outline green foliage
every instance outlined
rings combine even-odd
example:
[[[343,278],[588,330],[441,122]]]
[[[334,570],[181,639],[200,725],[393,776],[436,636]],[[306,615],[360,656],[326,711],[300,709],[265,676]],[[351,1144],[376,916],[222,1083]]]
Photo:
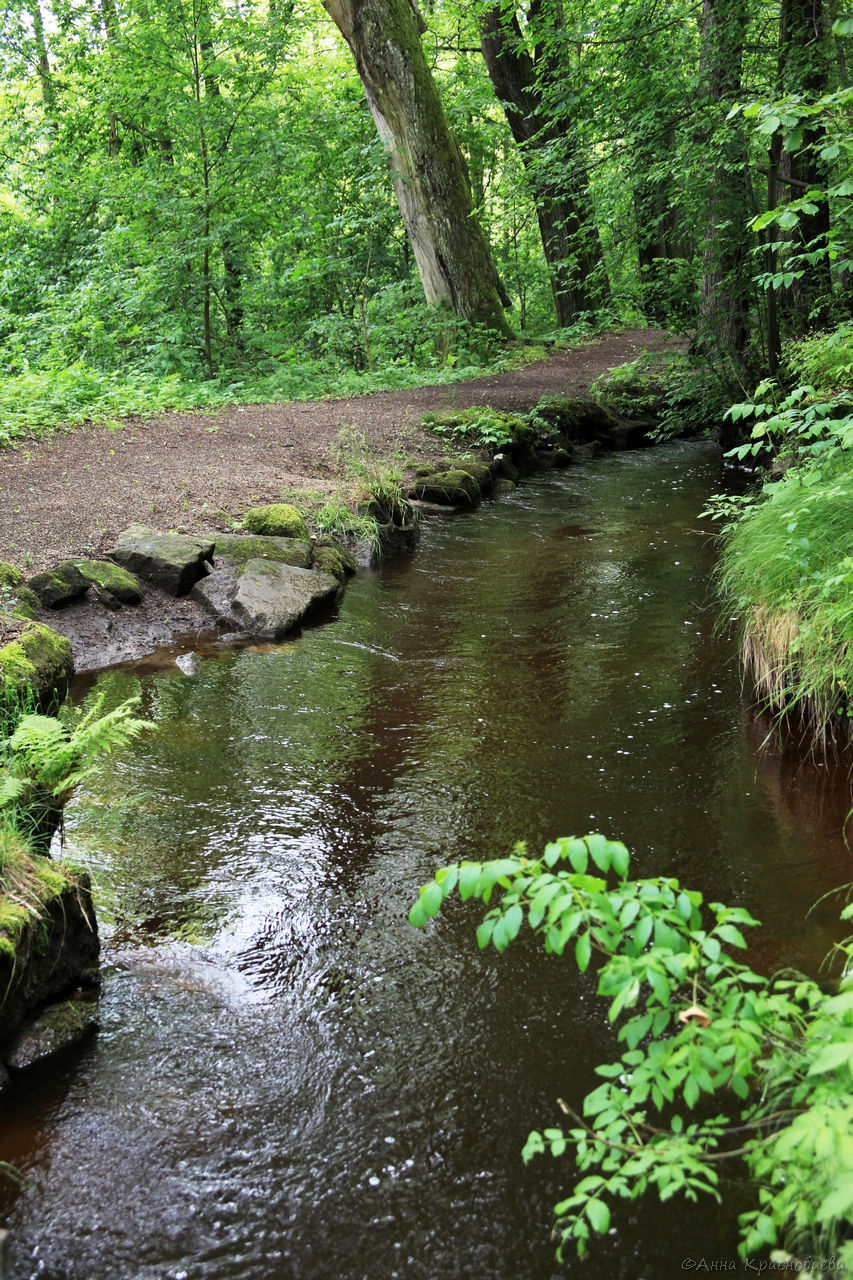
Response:
[[[706,901],[673,878],[629,879],[630,859],[625,845],[598,834],[552,841],[536,859],[520,844],[511,856],[485,863],[463,862],[440,869],[409,911],[409,922],[420,927],[437,914],[452,891],[489,907],[477,931],[478,945],[502,951],[527,928],[551,955],[571,955],[581,974],[594,967],[598,994],[608,1002],[608,1016],[624,1049],[618,1060],[596,1067],[602,1083],[586,1096],[579,1110],[559,1101],[571,1125],[532,1132],[523,1151],[525,1161],[544,1151],[558,1157],[572,1150],[580,1178],[555,1209],[559,1258],[570,1243],[583,1255],[592,1234],[608,1232],[613,1201],[633,1201],[652,1191],[664,1202],[675,1196],[722,1198],[721,1176],[740,1164],[753,1186],[756,1206],[740,1215],[742,1257],[774,1245],[817,1258],[835,1255],[844,1266],[853,1263],[846,1225],[853,1207],[853,1147],[849,1139],[853,1077],[853,975],[846,969],[837,994],[829,996],[811,979],[785,975],[767,980],[739,958],[746,945],[743,929],[758,924],[746,910]]]
[[[519,416],[499,411],[483,406],[457,411],[426,414],[423,419],[424,427],[437,435],[455,440],[469,447],[488,449],[493,452],[504,448],[515,440],[519,430],[524,427],[524,419]]]
[[[78,711],[68,705],[56,717],[28,711],[26,695],[17,708],[6,708],[6,720],[0,745],[0,817],[43,846],[47,846],[65,805],[75,789],[94,767],[97,760],[117,746],[122,746],[150,726],[133,715],[139,703],[139,698],[133,698],[107,712],[103,712],[103,698],[95,699],[87,711]]]
[[[833,740],[840,713],[846,720],[853,683],[853,557],[849,540],[853,519],[853,468],[847,455],[824,467],[790,470],[765,488],[749,507],[739,504],[724,534],[718,577],[728,612],[736,611],[741,620],[743,654],[766,704],[778,714],[798,707],[807,716],[813,741]]]
[[[733,423],[752,421],[749,441],[730,449],[727,455],[741,461],[770,454],[785,465],[825,465],[832,462],[840,452],[848,449],[853,441],[853,411],[853,396],[845,393],[829,399],[820,398],[814,386],[796,386],[785,395],[772,380],[765,380],[756,389],[750,401],[731,406],[726,415]]]

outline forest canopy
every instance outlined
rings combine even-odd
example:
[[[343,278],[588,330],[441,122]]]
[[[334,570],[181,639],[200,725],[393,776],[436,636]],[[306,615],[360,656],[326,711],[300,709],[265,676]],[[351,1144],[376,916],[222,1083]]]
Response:
[[[720,0],[578,4],[563,0],[453,2],[437,0],[421,12],[411,0],[328,0],[328,4],[251,0],[31,0],[4,13],[0,111],[0,361],[6,381],[49,373],[57,381],[152,385],[215,384],[221,393],[250,381],[270,396],[297,394],[335,376],[483,361],[495,337],[556,334],[628,320],[684,329],[726,384],[728,394],[778,367],[783,342],[849,318],[849,196],[852,192],[849,74],[853,19],[827,0]]]

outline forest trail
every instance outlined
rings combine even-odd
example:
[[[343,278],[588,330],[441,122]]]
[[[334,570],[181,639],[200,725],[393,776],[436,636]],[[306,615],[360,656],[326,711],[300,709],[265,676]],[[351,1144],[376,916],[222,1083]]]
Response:
[[[173,413],[147,420],[128,419],[119,430],[95,425],[60,432],[0,453],[0,557],[33,572],[69,557],[101,556],[134,519],[157,528],[193,532],[229,530],[247,507],[281,500],[282,494],[310,488],[333,494],[341,485],[340,431],[350,428],[363,436],[370,458],[381,459],[436,455],[443,447],[420,429],[421,418],[429,411],[484,405],[507,411],[528,411],[545,394],[584,394],[599,375],[648,351],[662,351],[680,346],[677,340],[659,329],[638,329],[609,334],[520,369],[461,383],[382,392],[346,399],[227,406],[210,414]]]

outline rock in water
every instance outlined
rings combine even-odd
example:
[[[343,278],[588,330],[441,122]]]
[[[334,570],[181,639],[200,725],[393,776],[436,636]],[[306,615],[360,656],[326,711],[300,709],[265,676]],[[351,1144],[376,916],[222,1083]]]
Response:
[[[246,631],[257,636],[279,639],[297,626],[321,603],[333,601],[341,588],[333,577],[325,573],[262,560],[254,560],[247,563],[245,572],[239,578],[232,602],[233,611]]]

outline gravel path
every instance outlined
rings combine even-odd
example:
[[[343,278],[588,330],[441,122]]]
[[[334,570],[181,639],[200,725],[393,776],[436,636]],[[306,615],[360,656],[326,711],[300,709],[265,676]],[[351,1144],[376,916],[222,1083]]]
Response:
[[[280,500],[282,492],[319,487],[334,493],[340,473],[335,444],[342,427],[356,429],[376,457],[435,454],[437,442],[419,429],[422,414],[432,410],[487,404],[497,409],[527,411],[545,394],[580,394],[604,371],[632,359],[642,351],[672,349],[674,340],[657,329],[616,332],[515,371],[453,385],[385,392],[347,399],[232,406],[210,414],[170,414],[151,420],[128,420],[118,431],[95,425],[60,432],[47,440],[24,441],[17,449],[0,452],[0,557],[33,572],[68,557],[101,556],[128,524],[137,519],[156,528],[191,532],[229,529],[247,507]]]

